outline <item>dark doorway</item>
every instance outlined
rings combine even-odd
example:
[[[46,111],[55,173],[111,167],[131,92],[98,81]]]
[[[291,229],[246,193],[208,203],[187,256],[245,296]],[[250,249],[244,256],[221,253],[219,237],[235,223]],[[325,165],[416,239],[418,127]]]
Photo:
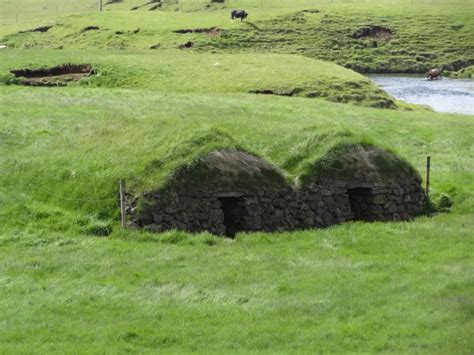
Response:
[[[373,216],[371,212],[371,208],[373,204],[373,199],[372,190],[369,188],[354,188],[348,190],[348,194],[351,208],[354,216],[354,220],[361,220],[368,221],[373,220]]]
[[[238,197],[223,197],[219,199],[221,203],[224,216],[224,224],[226,228],[225,236],[234,237],[237,232],[243,230],[242,221],[243,208],[241,206],[242,198]]]

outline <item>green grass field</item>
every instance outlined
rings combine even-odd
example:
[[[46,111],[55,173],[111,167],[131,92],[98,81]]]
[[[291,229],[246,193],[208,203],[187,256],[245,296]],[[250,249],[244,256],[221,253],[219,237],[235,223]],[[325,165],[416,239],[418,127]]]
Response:
[[[319,97],[338,102],[346,102],[365,106],[395,108],[411,108],[409,105],[396,101],[364,76],[328,62],[317,61],[298,56],[250,54],[242,55],[190,53],[184,56],[178,51],[159,53],[147,51],[108,52],[103,50],[94,52],[38,50],[9,50],[3,55],[4,59],[0,65],[0,82],[9,84],[21,81],[12,75],[9,70],[30,67],[38,68],[73,62],[92,64],[99,74],[81,81],[79,85],[91,87],[143,89],[182,93],[247,93],[258,90],[271,90],[276,94],[284,95],[294,92],[296,97]]]
[[[474,31],[471,19],[474,14],[474,1],[463,1],[441,5],[403,2],[399,5],[376,2],[359,3],[344,1],[340,3],[315,2],[313,7],[310,2],[297,2],[288,7],[283,6],[284,2],[277,6],[249,7],[250,16],[247,22],[231,21],[229,17],[229,8],[218,5],[202,11],[204,2],[199,2],[201,11],[147,11],[143,9],[132,11],[126,10],[136,2],[126,2],[112,6],[105,12],[89,11],[67,17],[37,20],[35,24],[27,23],[14,27],[6,26],[0,33],[6,36],[0,42],[15,48],[92,49],[148,49],[152,46],[160,45],[159,51],[176,48],[187,41],[194,42],[193,51],[231,52],[271,52],[302,55],[312,58],[331,61],[360,72],[397,72],[422,73],[434,66],[443,66],[446,71],[457,71],[474,63],[474,41],[471,36]],[[356,39],[352,37],[359,29],[370,25],[384,26],[393,32],[389,40],[376,40],[371,37]],[[224,31],[218,36],[210,36],[200,33],[178,34],[176,30],[217,27]],[[20,33],[41,25],[54,25],[47,33],[30,32]],[[83,32],[86,26],[98,26],[99,30]],[[236,1],[234,6],[245,6],[249,3]],[[6,9],[6,13],[13,13],[14,9]]]
[[[0,3],[1,42],[9,46],[0,52],[0,353],[111,353],[134,352],[266,353],[367,352],[470,354],[474,349],[474,237],[474,116],[436,113],[428,109],[397,102],[358,73],[329,62],[365,64],[360,58],[373,50],[374,64],[382,62],[388,48],[346,48],[346,36],[337,44],[343,48],[324,51],[328,36],[310,40],[316,16],[329,15],[336,31],[344,18],[379,18],[408,37],[398,44],[407,49],[405,59],[427,50],[414,38],[426,20],[442,29],[429,44],[433,56],[421,61],[421,66],[461,59],[467,65],[457,75],[470,75],[468,60],[472,57],[471,1],[409,6],[406,1],[376,6],[374,2],[314,5],[324,13],[304,15],[305,23],[290,20],[310,2],[264,1],[261,7],[252,7],[252,22],[265,32],[228,20],[228,7],[249,5],[242,0],[204,9],[204,2],[186,3],[183,13],[168,6],[162,11],[128,10],[132,2],[106,6],[104,14],[78,9],[79,3],[68,2],[57,14],[39,7],[54,8],[54,0]],[[211,150],[234,145],[257,154],[284,171],[289,181],[299,178],[333,143],[347,139],[370,142],[394,151],[424,175],[426,155],[432,156],[431,198],[441,212],[403,223],[349,223],[325,229],[278,233],[241,233],[233,240],[204,233],[196,235],[175,231],[159,234],[119,227],[118,182],[122,177],[132,191],[146,191],[163,183],[174,169]],[[51,66],[69,62],[93,64],[99,74],[62,87],[28,87],[8,72],[13,69]],[[175,29],[218,26],[227,30],[220,37],[171,33]],[[16,8],[21,5],[36,9],[37,16],[17,25],[13,21]],[[250,94],[251,90],[268,89],[284,93],[300,87],[297,97]],[[45,33],[17,33],[47,23],[57,26]],[[192,50],[178,50],[175,46],[190,39],[198,43]],[[99,32],[77,35],[83,26],[99,25]],[[272,31],[273,26],[301,31],[301,35]],[[371,107],[387,101],[394,103],[393,109]],[[295,40],[304,42],[308,49],[299,54]],[[444,17],[461,28],[442,25]],[[432,18],[420,15],[428,8],[434,14]],[[118,39],[113,33],[118,30],[128,32]],[[161,47],[153,51],[147,47],[159,42]],[[98,236],[96,230],[106,230],[109,236]],[[137,36],[127,33],[139,27]]]

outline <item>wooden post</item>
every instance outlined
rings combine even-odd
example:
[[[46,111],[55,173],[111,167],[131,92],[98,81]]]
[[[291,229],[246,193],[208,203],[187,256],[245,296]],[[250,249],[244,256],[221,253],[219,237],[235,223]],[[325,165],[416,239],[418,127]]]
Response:
[[[102,11],[103,7],[103,3],[102,5],[103,0],[99,0],[99,11]]]
[[[120,198],[121,218],[121,226],[124,227],[125,227],[126,221],[126,204],[125,187],[125,183],[123,179],[120,179],[119,183],[120,193]]]
[[[427,198],[429,201],[429,197],[430,179],[430,156],[427,156],[426,167],[426,187],[425,191],[426,191]]]

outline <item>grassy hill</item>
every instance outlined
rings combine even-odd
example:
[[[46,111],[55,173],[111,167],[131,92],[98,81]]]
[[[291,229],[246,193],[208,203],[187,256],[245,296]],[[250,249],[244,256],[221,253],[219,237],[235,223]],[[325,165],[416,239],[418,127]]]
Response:
[[[254,3],[238,0],[205,8],[205,3],[187,1],[180,12],[167,5],[163,11],[129,10],[130,1],[108,6],[101,15],[86,9],[90,2],[67,2],[55,13],[53,1],[23,0],[16,2],[5,0],[0,5],[2,43],[9,47],[0,51],[0,296],[0,347],[5,353],[186,352],[375,352],[472,353],[474,334],[473,282],[474,170],[472,116],[442,114],[396,102],[360,74],[316,58],[329,59],[368,72],[388,64],[387,70],[422,70],[423,66],[470,59],[472,52],[469,0],[453,5],[410,6],[403,0],[392,6],[374,6],[375,2],[309,6],[302,0]],[[280,169],[291,182],[309,171],[313,163],[334,145],[346,141],[368,142],[390,149],[414,166],[423,175],[427,154],[432,158],[431,197],[442,212],[403,223],[348,223],[326,229],[278,233],[238,234],[234,241],[204,233],[196,235],[175,231],[159,234],[119,227],[118,180],[123,178],[131,191],[146,191],[163,183],[174,169],[213,149],[237,146],[261,156]],[[98,74],[59,87],[28,87],[9,70],[51,66],[69,62],[92,64]],[[371,40],[348,39],[352,33],[370,20],[394,28],[396,37],[370,48]],[[228,20],[228,7],[252,5],[250,19],[256,27]],[[178,34],[173,30],[214,26],[225,29],[218,37],[200,33]],[[30,20],[15,25],[14,12],[23,5],[35,11]],[[18,32],[43,25],[55,25],[48,32]],[[271,90],[280,95],[256,95],[254,90]],[[395,109],[373,108],[383,102],[392,102]],[[175,48],[188,40],[196,44],[190,49]],[[391,62],[394,50],[407,49]],[[80,31],[95,24],[100,30]],[[320,13],[300,11],[316,7]],[[431,35],[421,36],[429,27]]]
[[[128,52],[87,51],[19,50],[7,50],[0,54],[2,60],[0,64],[0,82],[11,84],[22,84],[22,78],[16,78],[9,71],[13,69],[50,67],[67,63],[89,63],[95,68],[98,74],[82,80],[78,83],[84,87],[129,88],[147,89],[179,93],[206,93],[213,92],[232,93],[271,92],[276,95],[308,97],[312,98],[319,97],[338,102],[346,102],[366,106],[389,108],[407,108],[411,106],[399,102],[380,89],[369,79],[361,75],[331,63],[314,60],[298,56],[253,54],[247,55],[181,53],[176,51],[166,51],[158,53],[146,51]]]
[[[360,72],[400,72],[421,73],[434,66],[442,66],[449,71],[457,71],[474,63],[474,42],[471,35],[474,30],[471,20],[474,2],[466,1],[448,5],[395,3],[383,4],[373,2],[369,5],[344,2],[311,6],[298,1],[290,6],[249,7],[250,16],[247,22],[231,21],[229,15],[230,6],[246,6],[250,3],[232,2],[226,8],[219,4],[206,9],[204,3],[198,3],[200,11],[147,11],[146,7],[133,12],[128,9],[136,2],[125,2],[109,6],[105,12],[91,12],[70,16],[21,25],[14,31],[3,31],[6,36],[0,41],[13,48],[116,49],[146,49],[159,45],[159,50],[176,48],[189,41],[193,42],[193,51],[234,52],[238,51],[287,53],[304,55],[313,58],[332,61]],[[217,27],[220,32],[211,34],[193,32],[184,34],[174,32],[182,30],[210,29]],[[41,25],[53,25],[46,33],[27,31]],[[363,34],[361,29],[379,27],[388,32]],[[97,26],[95,30],[83,31],[89,26]]]
[[[370,350],[461,352],[470,347],[472,275],[472,180],[472,122],[459,115],[372,109],[301,98],[268,97],[246,94],[175,94],[136,90],[72,87],[56,88],[29,88],[10,86],[1,88],[2,103],[0,177],[2,268],[5,291],[1,306],[6,329],[1,334],[2,343],[8,351],[73,349],[80,352],[106,349],[138,351],[169,350],[283,351],[292,349],[329,351]],[[206,150],[237,143],[296,176],[332,140],[352,134],[364,136],[378,144],[393,148],[422,172],[425,154],[433,155],[433,194],[449,193],[455,204],[451,213],[404,223],[353,223],[324,230],[288,233],[239,235],[235,243],[204,234],[196,236],[175,232],[160,235],[118,228],[117,180],[124,177],[131,188],[152,186],[166,176],[166,172]],[[109,228],[113,231],[109,238],[98,239],[92,235]],[[12,311],[22,304],[22,312]]]

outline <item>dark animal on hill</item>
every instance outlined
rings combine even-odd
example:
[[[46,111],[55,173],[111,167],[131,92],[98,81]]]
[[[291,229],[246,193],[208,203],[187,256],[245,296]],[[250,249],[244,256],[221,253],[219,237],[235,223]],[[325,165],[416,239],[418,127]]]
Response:
[[[430,70],[426,73],[426,79],[429,80],[439,79],[441,78],[442,70],[441,68],[434,68]]]
[[[248,16],[248,13],[244,10],[233,10],[231,13],[231,19],[233,20],[235,18],[240,18],[242,22],[245,18],[249,17]]]

